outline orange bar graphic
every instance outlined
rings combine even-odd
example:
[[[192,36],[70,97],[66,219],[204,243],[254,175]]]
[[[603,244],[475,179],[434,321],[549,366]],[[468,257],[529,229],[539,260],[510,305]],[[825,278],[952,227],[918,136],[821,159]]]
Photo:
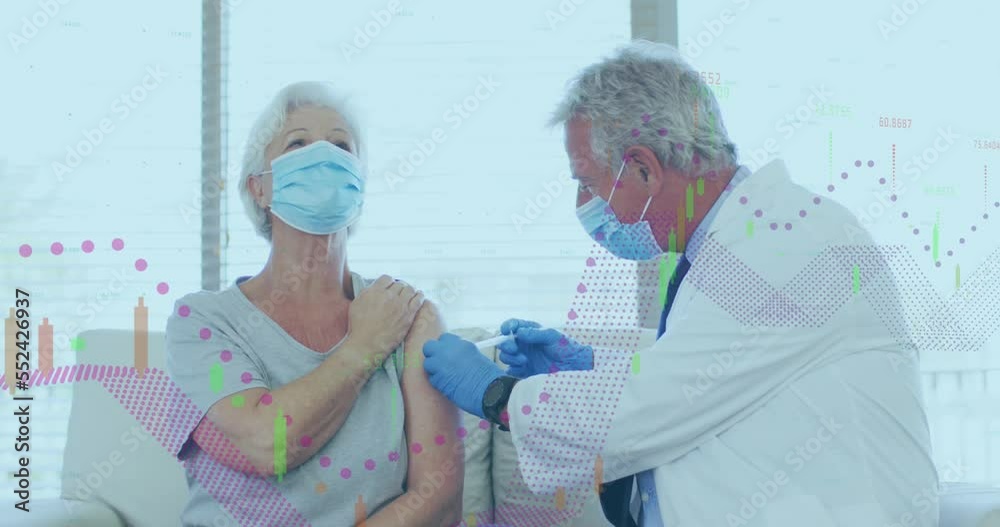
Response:
[[[148,364],[148,307],[144,306],[143,297],[139,296],[138,303],[134,310],[134,362],[138,378],[144,378]]]
[[[43,318],[42,324],[39,327],[39,369],[41,374],[45,375],[53,371],[53,354],[54,350],[53,341],[53,326],[49,324],[47,318]]]
[[[603,476],[603,461],[600,455],[597,455],[595,463],[595,489],[596,493],[600,494],[603,490],[602,482]]]
[[[556,509],[561,511],[565,509],[565,500],[566,502],[565,487],[558,487],[555,496],[555,505]]]
[[[355,507],[356,527],[364,527],[367,516],[366,510],[362,495],[359,495]]]
[[[16,346],[16,333],[17,331],[15,310],[13,307],[9,309],[9,317],[5,319],[5,366],[4,373],[9,389],[10,394],[14,395],[15,391],[16,377],[15,372],[17,347]]]

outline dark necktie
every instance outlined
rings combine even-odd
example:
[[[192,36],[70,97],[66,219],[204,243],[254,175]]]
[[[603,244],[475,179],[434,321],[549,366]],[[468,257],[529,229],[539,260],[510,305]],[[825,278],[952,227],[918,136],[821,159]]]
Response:
[[[630,506],[634,475],[630,475],[623,478],[604,484],[600,497],[601,504],[605,517],[616,527],[637,527],[630,513]],[[675,298],[676,293],[684,277],[690,268],[690,261],[682,254],[667,287],[667,292],[664,306],[661,315],[657,334],[657,338],[661,337],[665,331],[666,320]]]

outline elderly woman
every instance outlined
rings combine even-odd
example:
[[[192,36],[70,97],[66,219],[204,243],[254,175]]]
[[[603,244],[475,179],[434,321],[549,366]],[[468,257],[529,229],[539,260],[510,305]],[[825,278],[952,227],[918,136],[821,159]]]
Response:
[[[175,454],[186,463],[191,497],[182,515],[183,525],[218,525],[218,519],[232,518],[238,524],[267,517],[267,525],[354,525],[363,521],[367,527],[452,525],[461,520],[463,452],[456,436],[458,410],[429,385],[423,367],[422,345],[443,331],[436,307],[410,286],[384,275],[372,282],[348,270],[346,244],[362,209],[365,182],[363,145],[358,124],[324,83],[299,83],[284,88],[255,123],[246,150],[239,189],[256,231],[271,243],[270,256],[260,272],[218,292],[202,291],[180,298],[167,325],[167,359],[170,376],[199,410],[194,418],[182,419]],[[277,514],[275,499],[288,511]]]

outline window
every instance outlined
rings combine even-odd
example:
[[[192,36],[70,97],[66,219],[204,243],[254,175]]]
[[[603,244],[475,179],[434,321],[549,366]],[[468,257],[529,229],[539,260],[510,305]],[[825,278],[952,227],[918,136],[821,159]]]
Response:
[[[305,11],[271,3],[247,2],[232,11],[228,94],[230,165],[238,167],[251,122],[283,85],[303,80],[331,81],[356,97],[360,120],[367,133],[370,171],[364,214],[348,248],[350,269],[372,278],[385,273],[407,280],[437,298],[451,327],[494,326],[512,315],[561,324],[592,245],[574,215],[576,184],[570,180],[561,130],[545,126],[570,77],[629,37],[629,10],[618,3],[589,2],[560,11],[560,1],[495,3],[451,1],[431,3],[400,2],[399,13],[391,14],[389,0],[350,4],[310,1]],[[230,242],[225,252],[224,284],[263,268],[269,246],[253,233],[237,192],[238,168],[228,175],[226,230]],[[413,172],[399,166],[404,159],[413,164]]]
[[[967,311],[981,294],[956,288],[976,272],[990,273],[989,256],[995,259],[999,193],[990,173],[996,173],[995,111],[979,88],[1000,82],[1000,71],[984,66],[982,50],[996,48],[983,37],[994,33],[988,23],[1000,14],[996,5],[917,2],[870,3],[857,0],[825,5],[795,1],[717,0],[708,2],[680,1],[678,8],[678,49],[703,73],[719,100],[728,130],[739,148],[742,162],[755,169],[776,157],[783,158],[796,182],[844,204],[867,224],[879,243],[907,246],[920,266],[920,276],[900,277],[902,283],[927,285],[940,300],[950,299]],[[958,352],[935,349],[920,350],[935,459],[943,480],[1000,481],[1000,424],[994,411],[1000,392],[1000,374],[995,337],[987,339],[981,349]],[[991,319],[971,317],[961,321],[973,333],[996,325]],[[907,307],[917,315],[931,304],[912,302]]]
[[[1,51],[7,81],[0,89],[6,124],[0,131],[0,180],[9,198],[0,213],[0,289],[4,306],[13,306],[15,287],[31,293],[31,367],[38,368],[38,327],[46,317],[54,330],[54,366],[90,363],[85,342],[70,342],[81,331],[100,328],[133,329],[133,309],[141,295],[149,309],[149,330],[161,331],[178,293],[199,289],[200,227],[198,196],[200,190],[201,12],[199,3],[137,3],[118,0],[100,3],[8,2],[0,7],[6,37]],[[33,500],[58,497],[72,384],[31,387],[31,480]],[[11,473],[16,464],[12,398],[0,395],[0,410],[6,418],[0,429],[0,462],[5,468],[4,489],[10,489]],[[186,216],[184,207],[195,210]]]

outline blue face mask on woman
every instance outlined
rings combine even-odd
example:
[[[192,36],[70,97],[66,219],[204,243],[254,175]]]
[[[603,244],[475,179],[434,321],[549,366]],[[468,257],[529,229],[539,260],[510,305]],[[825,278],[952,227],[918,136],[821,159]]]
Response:
[[[647,200],[638,222],[630,224],[623,224],[613,212],[609,203],[613,196],[626,164],[624,159],[607,202],[595,194],[591,200],[577,208],[576,213],[586,232],[604,248],[617,257],[630,260],[650,260],[664,253],[654,236],[649,222],[642,220],[653,196]]]
[[[271,163],[272,170],[263,173],[273,173],[273,190],[270,208],[272,213],[293,228],[306,233],[318,235],[332,234],[353,224],[360,215],[363,203],[364,181],[361,176],[361,163],[357,157],[326,141],[317,141],[305,147],[294,150],[275,158]]]

